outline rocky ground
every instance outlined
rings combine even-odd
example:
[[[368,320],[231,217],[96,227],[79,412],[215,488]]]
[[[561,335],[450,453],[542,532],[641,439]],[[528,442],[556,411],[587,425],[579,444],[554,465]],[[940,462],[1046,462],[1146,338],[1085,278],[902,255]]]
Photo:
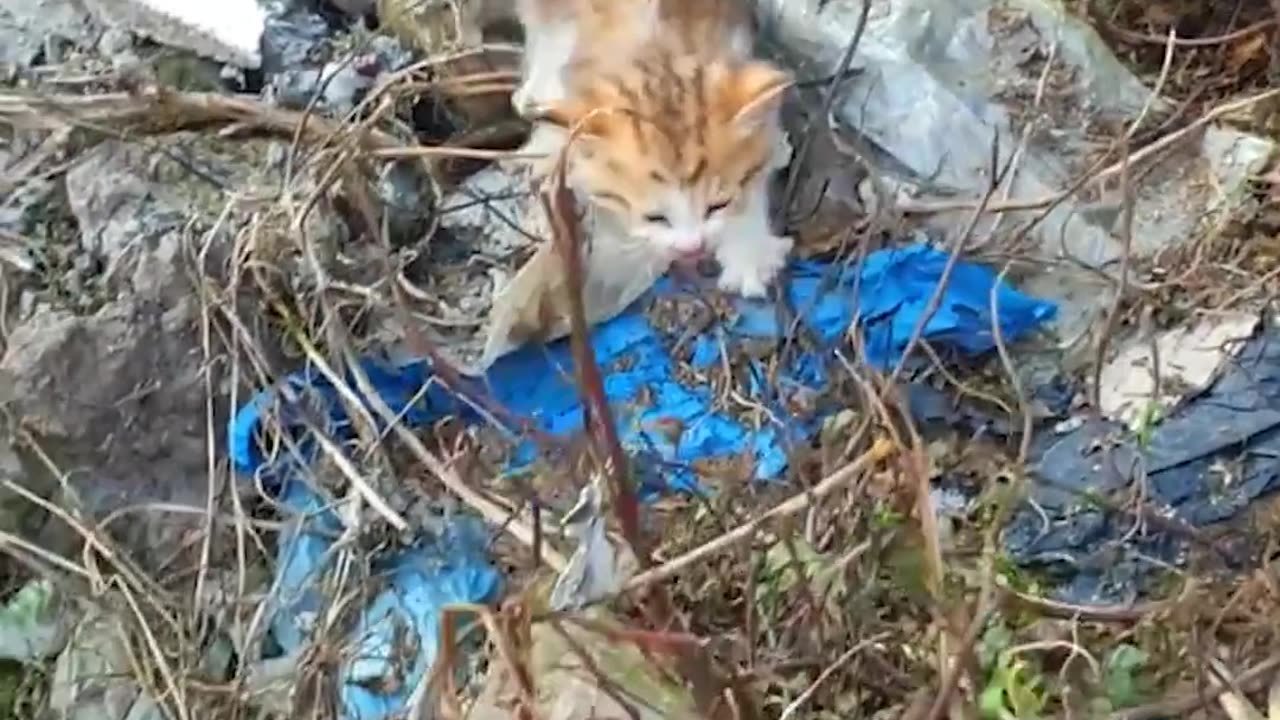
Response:
[[[600,467],[587,441],[568,441],[525,479],[494,479],[511,449],[499,409],[484,408],[487,427],[446,420],[398,434],[358,422],[348,461],[330,447],[314,472],[340,522],[315,535],[292,535],[299,508],[262,463],[255,474],[233,465],[229,422],[251,397],[302,367],[341,368],[374,351],[401,358],[434,351],[462,366],[479,359],[495,294],[536,256],[527,187],[489,161],[517,146],[525,129],[506,107],[516,68],[510,23],[483,23],[450,3],[248,2],[261,10],[259,42],[246,46],[150,14],[147,3],[0,0],[0,484],[0,590],[0,705],[14,717],[384,716],[389,707],[509,718],[512,698],[565,720],[612,712],[633,717],[1169,717],[1191,712],[1257,718],[1277,675],[1274,484],[1280,362],[1269,349],[1280,246],[1272,152],[1276,19],[1267,5],[1241,3],[1235,12],[1168,2],[1073,8],[1060,43],[1045,43],[1040,3],[994,3],[950,45],[996,48],[981,95],[955,90],[971,79],[906,53],[875,15],[859,50],[861,73],[937,90],[930,102],[856,85],[871,116],[861,134],[821,111],[832,87],[830,68],[801,84],[787,123],[800,149],[801,254],[850,260],[928,229],[962,241],[966,253],[1060,304],[1058,333],[975,358],[936,355],[895,402],[858,358],[841,366],[824,396],[790,395],[795,414],[823,400],[841,405],[810,442],[790,448],[785,483],[755,484],[739,456],[698,466],[714,498],[665,497],[646,508],[643,526],[662,576],[637,582],[650,590],[585,612],[546,613],[549,583],[575,549],[529,506],[560,516]],[[457,559],[472,540],[449,523],[464,508],[503,530],[486,546],[506,592],[436,653],[434,612],[441,590],[404,591],[409,615],[434,618],[425,637],[397,629],[395,672],[353,663],[349,644],[405,569],[388,553],[437,542]],[[921,173],[932,151],[985,158],[954,98],[1023,129],[1017,182],[979,201],[988,167]],[[722,367],[678,369],[683,382],[715,388],[744,424],[768,425],[740,367],[785,352],[771,341],[737,349]],[[286,539],[328,534],[311,556],[336,557],[316,606],[280,599],[296,579]],[[654,305],[645,316],[674,337],[733,312],[719,300]],[[835,64],[818,27],[781,23],[782,53],[803,70]],[[905,104],[955,113],[951,136],[893,114]],[[852,37],[861,3],[834,3],[824,27]],[[814,499],[792,494],[852,467],[862,474]],[[1230,437],[1204,453],[1169,459],[1212,432]],[[1235,411],[1210,417],[1188,411],[1199,397]],[[1077,194],[1055,194],[1090,174],[1107,177]],[[438,668],[432,693],[416,686],[430,664]],[[323,423],[323,410],[290,421]]]

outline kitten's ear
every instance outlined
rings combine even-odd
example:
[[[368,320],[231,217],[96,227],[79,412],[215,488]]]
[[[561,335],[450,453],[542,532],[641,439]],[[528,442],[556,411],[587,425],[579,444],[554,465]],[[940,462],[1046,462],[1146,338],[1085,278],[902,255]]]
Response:
[[[754,131],[773,116],[781,105],[783,94],[795,83],[790,74],[767,62],[751,62],[732,71],[728,84],[726,100],[729,106],[734,124],[745,130]]]

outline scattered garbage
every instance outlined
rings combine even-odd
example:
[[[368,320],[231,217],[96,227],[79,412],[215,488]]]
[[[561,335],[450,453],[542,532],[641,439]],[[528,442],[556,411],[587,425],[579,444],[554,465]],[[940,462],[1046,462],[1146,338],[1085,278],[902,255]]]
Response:
[[[459,515],[436,518],[430,527],[415,527],[413,543],[399,550],[374,557],[370,569],[380,589],[364,599],[349,637],[338,692],[344,717],[370,719],[387,717],[402,710],[419,692],[440,648],[441,609],[453,604],[481,604],[497,599],[503,579],[487,558],[490,532],[477,518]],[[231,426],[231,453],[238,470],[261,481],[285,511],[299,518],[280,538],[277,551],[276,607],[270,619],[272,639],[286,658],[316,642],[327,629],[323,619],[327,605],[326,578],[338,560],[334,546],[347,527],[344,515],[315,488],[302,456],[286,453],[273,462],[255,449],[248,435],[261,421],[259,414],[271,410],[272,397],[263,393],[241,412]],[[301,402],[281,408],[283,417],[299,418],[325,408],[313,404],[305,386],[294,389],[304,391]],[[335,393],[321,399],[333,419],[342,415],[342,406]],[[377,388],[389,387],[379,369],[371,363],[367,368]],[[384,397],[398,411],[409,406],[408,397]],[[422,415],[411,412],[405,420],[415,424],[422,421]],[[315,448],[301,437],[303,448]]]
[[[610,537],[607,531],[608,518],[603,503],[605,493],[603,476],[597,473],[580,490],[578,503],[566,512],[561,522],[566,539],[577,544],[565,568],[557,577],[548,600],[548,607],[554,611],[580,609],[615,595],[638,568],[635,559],[625,544]]]
[[[1185,396],[1199,393],[1210,383],[1256,329],[1259,320],[1256,314],[1243,312],[1209,315],[1193,326],[1172,329],[1149,341],[1140,338],[1117,354],[1101,371],[1100,408],[1106,417],[1123,422],[1138,434],[1148,425],[1153,425]]]
[[[804,437],[820,427],[820,418],[790,417],[794,424],[755,432],[713,410],[709,390],[682,385],[675,377],[670,332],[655,328],[637,308],[598,326],[591,337],[597,360],[606,370],[605,384],[626,447],[633,453],[647,455],[672,470],[648,475],[647,496],[699,486],[688,464],[697,459],[749,452],[755,456],[758,478],[776,478],[788,462],[781,434]],[[947,255],[922,244],[872,253],[857,279],[837,265],[798,262],[791,269],[790,302],[828,350],[843,337],[860,307],[869,357],[882,368],[898,359],[940,279]],[[502,407],[555,435],[567,436],[581,428],[582,410],[573,382],[566,340],[546,346],[526,346],[496,360],[479,383],[454,391],[487,393]],[[992,349],[990,294],[1000,297],[1002,333],[1011,343],[1053,317],[1054,305],[1025,297],[1001,283],[988,268],[960,261],[935,317],[923,327],[925,339],[972,354]],[[482,532],[441,540],[448,553],[434,561],[442,569],[432,573],[393,572],[405,562],[429,563],[430,550],[418,550],[390,562],[386,598],[418,597],[411,612],[420,648],[435,647],[439,607],[449,602],[481,602],[492,596],[500,578],[484,564]],[[342,440],[350,433],[349,420],[334,388],[316,372],[306,368],[251,400],[232,420],[229,430],[230,455],[240,473],[260,475],[266,458],[259,442],[270,425],[268,410],[286,432],[301,431],[318,416],[328,418],[326,430]],[[366,357],[361,368],[393,413],[415,426],[452,414],[478,421],[477,413],[432,382],[429,362],[420,360],[400,365]],[[606,546],[598,509],[587,495],[574,571],[561,576],[552,600],[556,607],[578,607],[614,590],[626,576],[613,570],[614,553]],[[293,597],[305,578],[312,578],[342,527],[333,515],[320,515],[327,534],[304,533],[281,543],[282,597]],[[719,334],[707,334],[693,347],[694,363],[714,361],[710,348],[737,338],[781,337],[775,308],[764,302],[740,300],[738,320]],[[355,717],[378,717],[397,708],[404,696],[375,695],[354,678],[343,694]],[[286,651],[304,641],[304,630],[295,626],[318,601],[313,596],[281,610],[274,628]],[[818,389],[825,381],[825,360],[817,352],[799,354],[784,384]],[[280,502],[308,516],[321,510],[323,502],[296,479],[289,480]],[[433,654],[398,669],[405,687],[413,687]],[[513,457],[515,467],[533,460],[539,448],[526,440]],[[678,438],[655,429],[654,420],[676,418],[683,430]],[[778,402],[757,382],[755,400],[771,406]],[[393,671],[385,663],[359,671],[382,678]],[[679,292],[673,283],[664,280],[655,289],[658,294]],[[653,399],[650,407],[633,407],[641,391]],[[384,705],[377,711],[361,701],[376,697]],[[389,600],[375,600],[365,612],[373,614]],[[307,448],[305,433],[298,433],[300,447]]]
[[[934,0],[905,0],[874,3],[851,67],[856,71],[842,81],[837,105],[830,120],[836,134],[862,138],[867,149],[858,156],[891,191],[900,209],[918,211],[924,221],[941,227],[961,227],[991,181],[991,148],[998,137],[1001,165],[1016,153],[1021,156],[1007,185],[1009,197],[1025,207],[1008,209],[979,224],[975,237],[982,237],[996,222],[1013,229],[1042,211],[1048,213],[1032,230],[1041,260],[1064,260],[1027,279],[1025,290],[1059,303],[1058,332],[1068,345],[1105,313],[1113,287],[1079,265],[1106,269],[1124,253],[1117,229],[1121,218],[1116,165],[1083,193],[1053,200],[1093,163],[1098,147],[1092,129],[1103,123],[1122,129],[1137,117],[1162,118],[1168,104],[1127,69],[1086,21],[1076,17],[1055,0],[1028,0],[939,3]],[[1194,235],[1202,217],[1229,210],[1250,176],[1261,171],[1274,149],[1272,141],[1227,127],[1209,125],[1198,141],[1191,140],[1167,162],[1134,166],[1151,167],[1136,190],[1133,231],[1135,257],[1144,257]],[[863,6],[862,0],[758,0],[757,11],[765,38],[774,51],[798,67],[834,69],[849,43]],[[1052,81],[1050,93],[1037,92],[1046,73]]]
[[[331,44],[331,27],[325,18],[305,4],[288,0],[274,0],[264,4],[266,11],[261,40],[261,68],[267,76],[325,63]]]
[[[823,414],[841,408],[821,408],[814,417],[801,417],[792,412],[774,413],[788,424],[753,432],[714,409],[709,389],[685,386],[676,379],[675,368],[683,360],[704,367],[718,361],[720,344],[737,340],[782,337],[777,323],[778,309],[769,302],[736,300],[737,318],[725,328],[713,328],[695,337],[685,358],[670,353],[685,328],[655,328],[638,307],[594,328],[592,342],[597,362],[604,368],[606,389],[624,445],[632,452],[656,458],[668,471],[657,486],[645,488],[652,492],[699,487],[687,465],[697,460],[748,453],[755,461],[758,479],[776,479],[787,465],[786,444],[816,433]],[[827,356],[859,312],[869,362],[882,369],[897,361],[938,284],[948,256],[941,251],[920,244],[872,253],[857,275],[839,265],[798,260],[790,269],[789,303],[824,350],[798,353],[775,386],[785,393],[820,389],[826,381]],[[993,349],[991,293],[999,298],[1001,329],[1006,342],[1014,342],[1053,317],[1055,305],[1025,296],[1000,283],[991,269],[960,261],[935,313],[923,329],[923,339],[973,355]],[[550,435],[567,436],[581,429],[582,408],[573,384],[568,343],[561,341],[546,347],[529,345],[496,360],[472,386],[457,391],[485,395],[518,418],[526,418]],[[428,422],[450,414],[477,420],[476,410],[452,400],[440,385],[426,382],[432,375],[428,361],[395,362],[366,359],[365,371],[393,411],[406,414],[408,423]],[[268,389],[239,412],[230,428],[231,456],[243,471],[254,468],[261,453],[256,444],[264,409],[271,406],[277,393]],[[781,407],[787,398],[771,395],[760,365],[752,363],[755,380],[751,399],[767,407]],[[313,371],[303,370],[286,380],[288,388],[311,387],[330,397],[335,391]],[[534,460],[537,445],[526,439],[513,458],[516,467]],[[679,294],[678,285],[665,277],[654,289],[659,296]],[[677,438],[660,429],[674,422],[683,429]],[[651,400],[643,405],[635,402],[642,392]]]
[[[566,336],[570,333],[569,280],[555,244],[541,243],[532,248],[532,255],[509,277],[496,277],[486,321],[483,350],[477,361],[462,367],[467,374],[481,374],[499,358],[535,339],[546,343]],[[591,239],[591,250],[584,259],[583,304],[589,326],[616,317],[652,287],[669,265],[662,257],[646,250],[645,246],[625,241],[625,230],[613,215],[595,212],[587,206],[581,219],[583,236]],[[529,237],[550,237],[551,225],[526,176],[516,172],[514,180],[498,181],[489,173],[504,173],[498,168],[477,174],[476,179],[451,195],[449,207],[464,208],[443,218],[442,226],[462,232],[496,254],[529,244]],[[459,199],[466,194],[475,194],[476,185],[507,186],[506,201],[465,204]],[[508,222],[514,216],[522,221],[518,226]]]
[[[353,638],[357,639],[345,668],[340,695],[347,718],[381,718],[399,711],[419,689],[441,648],[442,609],[455,604],[484,604],[498,599],[503,578],[487,561],[489,531],[474,518],[453,519],[434,543],[424,540],[417,547],[376,563],[387,589],[373,598],[360,618]],[[315,565],[307,569],[310,577],[321,568]],[[290,566],[297,568],[296,558],[288,558]],[[405,648],[416,650],[406,656]],[[285,591],[298,589],[286,586]]]
[[[1190,549],[1194,531],[1178,532],[1177,527],[1198,528],[1235,517],[1254,500],[1280,486],[1280,331],[1273,325],[1247,341],[1216,383],[1163,418],[1152,418],[1150,425],[1131,433],[1123,423],[1109,420],[1088,421],[1062,434],[1039,435],[1032,495],[1035,505],[1022,510],[1005,532],[1006,549],[1017,562],[1044,569],[1061,584],[1053,589],[1061,598],[1083,603],[1130,601],[1139,595],[1162,562],[1175,563]],[[1169,519],[1167,524],[1151,521],[1152,517]]]
[[[350,112],[381,71],[377,63],[377,57],[358,61],[330,62],[317,69],[307,69],[286,70],[273,76],[270,86],[273,92],[273,98],[280,106],[292,109],[318,108],[342,116]]]
[[[490,531],[475,517],[459,516],[440,518],[436,528],[417,527],[412,545],[374,558],[371,570],[380,590],[364,598],[344,654],[339,695],[345,717],[367,719],[385,718],[403,709],[432,666],[440,646],[441,610],[451,604],[482,604],[498,598],[503,579],[487,558]],[[276,608],[270,619],[272,638],[285,657],[304,649],[328,631],[323,618],[327,606],[326,579],[337,558],[334,545],[346,529],[340,514],[311,485],[304,466],[288,453],[281,461],[269,464],[234,455],[242,471],[267,480],[281,506],[299,519],[280,538],[277,554]]]
[[[67,492],[86,515],[146,501],[204,508],[211,443],[225,447],[243,481],[266,490],[285,523],[260,568],[268,643],[230,650],[225,628],[203,649],[209,677],[228,677],[235,653],[258,705],[285,714],[308,651],[323,642],[343,645],[330,698],[350,720],[424,714],[448,605],[492,603],[507,580],[493,561],[493,527],[446,504],[421,499],[407,531],[369,545],[357,506],[328,496],[313,432],[353,441],[350,411],[326,377],[308,365],[256,395],[228,420],[220,356],[196,337],[204,296],[193,287],[191,229],[264,199],[239,195],[262,170],[285,203],[308,197],[305,234],[343,291],[375,295],[392,282],[425,308],[422,325],[465,377],[447,390],[384,307],[367,309],[360,369],[401,421],[418,429],[445,417],[490,423],[465,397],[484,396],[541,432],[564,439],[582,430],[583,408],[571,377],[564,272],[526,179],[495,166],[439,188],[419,159],[364,158],[389,245],[362,243],[341,185],[310,188],[297,142],[262,141],[248,122],[223,134],[188,133],[142,142],[107,139],[62,158],[71,132],[8,137],[0,151],[0,265],[8,298],[10,271],[39,275],[44,286],[16,288],[16,319],[4,326],[0,373],[6,410],[71,470],[40,494]],[[1124,68],[1090,28],[1048,0],[874,3],[862,42],[815,154],[841,177],[814,183],[871,213],[895,207],[940,229],[868,254],[862,262],[799,259],[791,264],[784,303],[722,298],[699,315],[700,280],[666,275],[660,260],[615,255],[608,218],[583,218],[597,250],[588,255],[585,294],[593,348],[626,452],[639,461],[642,498],[709,491],[699,470],[707,460],[747,459],[756,480],[779,480],[804,446],[854,413],[829,390],[847,361],[891,371],[915,334],[951,357],[989,354],[999,333],[1011,345],[1054,322],[1069,346],[1109,304],[1112,285],[1097,279],[1121,254],[1115,169],[1078,195],[1057,197],[1097,151],[1097,126],[1167,118],[1172,108]],[[1280,331],[1242,311],[1125,344],[1102,370],[1101,420],[1073,416],[1077,386],[1060,376],[1028,388],[1035,425],[1031,501],[1005,530],[1005,550],[1014,561],[1043,571],[1057,597],[1084,603],[1133,600],[1163,563],[1180,564],[1205,525],[1233,518],[1280,480]],[[82,0],[0,0],[0,62],[18,67],[24,83],[75,53],[93,53],[122,80],[155,48],[137,37],[183,50],[173,73],[190,73],[193,58],[224,84],[173,82],[157,64],[155,78],[167,87],[218,93],[233,85],[281,108],[344,117],[389,73],[490,39],[473,3],[427,0],[235,0],[205,7],[171,0]],[[577,720],[613,714],[645,718],[695,716],[691,697],[633,645],[598,629],[619,626],[606,608],[588,606],[617,592],[636,568],[610,535],[601,476],[591,476],[559,528],[577,548],[545,600],[598,627],[538,622],[532,628],[527,663],[539,679],[533,703],[543,717]],[[135,680],[128,638],[100,608],[75,617],[46,582],[33,582],[0,607],[0,656],[30,663],[57,656],[49,707],[68,716],[141,720],[165,716],[175,699]],[[1272,141],[1204,123],[1172,160],[1142,168],[1133,235],[1140,257],[1192,235],[1202,218],[1224,211],[1274,148]],[[502,86],[519,55],[494,47],[422,69],[391,133],[408,145],[440,131],[426,116],[448,105],[447,133],[511,114]],[[1018,156],[999,212],[982,219],[974,236],[1052,208],[1033,233],[1042,260],[1074,260],[1011,286],[984,265],[960,259],[930,311],[949,259],[936,239],[959,228],[990,180],[990,147],[999,137],[999,161]],[[796,67],[829,69],[846,49],[862,0],[758,0],[767,40]],[[752,599],[771,613],[801,576],[789,570],[798,559],[831,615],[850,594],[842,565],[807,539],[772,544]],[[915,419],[1013,438],[1020,422],[907,378],[900,384]],[[491,658],[472,717],[508,717],[516,694],[508,668]],[[271,233],[256,225],[252,250],[211,230],[199,256],[211,266],[292,251],[255,243]],[[117,536],[148,535],[138,561],[155,565],[145,551],[171,548],[181,520],[111,527]],[[498,422],[510,445],[505,472],[527,471],[544,450],[536,441]],[[758,415],[736,417],[699,378],[724,371]],[[331,582],[356,559],[367,576],[335,619]],[[488,77],[485,91],[453,99],[423,88],[469,72]],[[940,486],[931,494],[943,518],[965,523],[966,493]],[[893,195],[870,197],[845,166],[855,155]],[[481,663],[465,648],[457,672],[475,686]],[[205,151],[232,136],[240,158],[224,163]],[[25,474],[5,441],[0,466],[5,479]],[[277,455],[264,450],[282,429],[295,446]],[[294,291],[310,291],[314,277],[284,270]],[[630,707],[598,679],[601,671],[639,704]],[[58,67],[58,81],[78,85],[77,67]],[[842,230],[849,217],[836,213],[820,222]],[[15,509],[4,504],[4,528],[19,523]],[[45,176],[35,170],[53,158],[63,167]]]

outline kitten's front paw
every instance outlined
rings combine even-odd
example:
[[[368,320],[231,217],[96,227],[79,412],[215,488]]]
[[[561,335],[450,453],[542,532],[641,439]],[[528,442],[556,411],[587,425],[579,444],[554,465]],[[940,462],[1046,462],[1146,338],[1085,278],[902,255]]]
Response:
[[[519,178],[523,180],[534,181],[540,180],[550,176],[553,165],[544,160],[533,160],[516,157],[508,157],[497,160],[496,164],[504,173],[514,178]]]
[[[519,157],[501,157],[496,162],[497,166],[504,172],[513,176],[518,176],[524,173],[528,173],[533,174],[531,170],[531,164],[529,161]]]
[[[511,107],[518,117],[527,120],[531,119],[536,110],[533,95],[535,89],[527,76],[522,81],[512,93],[510,100]]]
[[[509,172],[514,172],[520,169],[527,169],[532,177],[548,177],[559,161],[559,154],[564,142],[556,129],[541,125],[535,125],[525,143],[517,152],[518,158],[505,158],[499,161],[500,167]]]
[[[764,298],[767,294],[768,278],[736,268],[732,270],[726,268],[722,270],[717,283],[719,288],[724,292],[736,294],[748,299]]]
[[[794,243],[790,237],[767,236],[753,242],[739,242],[723,249],[719,258],[722,269],[718,281],[719,288],[724,291],[734,293],[747,298],[764,298],[767,294],[767,289],[784,265]]]

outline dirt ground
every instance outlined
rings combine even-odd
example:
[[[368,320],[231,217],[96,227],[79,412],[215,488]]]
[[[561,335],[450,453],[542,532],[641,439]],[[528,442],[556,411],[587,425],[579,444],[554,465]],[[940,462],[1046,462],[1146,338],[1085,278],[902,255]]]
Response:
[[[509,23],[460,34],[449,3],[283,3],[267,28],[261,69],[244,71],[102,25],[69,0],[40,14],[0,0],[0,389],[0,549],[0,713],[7,717],[354,717],[363,693],[404,694],[405,716],[804,718],[1280,718],[1280,577],[1272,560],[1280,537],[1280,505],[1258,469],[1271,451],[1256,442],[1278,419],[1205,462],[1227,510],[1192,517],[1163,502],[1159,476],[1127,486],[1088,485],[1059,508],[1041,506],[1046,449],[1039,443],[1100,419],[1109,360],[1167,331],[1240,322],[1264,339],[1280,293],[1280,175],[1268,167],[1184,240],[1097,271],[1112,296],[1072,364],[1047,351],[1045,337],[967,358],[924,343],[925,366],[892,383],[851,352],[823,390],[788,394],[785,410],[799,418],[835,404],[811,439],[789,447],[783,482],[754,482],[750,453],[697,461],[692,470],[710,494],[669,494],[643,504],[623,489],[669,469],[645,455],[626,456],[605,431],[559,439],[528,431],[483,399],[470,400],[482,423],[451,416],[386,430],[373,410],[352,411],[347,440],[314,446],[315,505],[297,505],[263,463],[256,474],[235,466],[235,412],[306,364],[348,393],[364,379],[356,360],[378,351],[437,360],[443,384],[464,387],[452,361],[476,359],[495,291],[536,254],[537,239],[508,219],[534,212],[531,192],[494,166],[528,131],[506,102],[519,70]],[[1275,140],[1280,97],[1265,97],[1280,75],[1280,10],[1266,3],[1114,2],[1069,4],[1131,71],[1168,101],[1122,145],[1133,157],[1208,118],[1242,133]],[[466,622],[422,637],[397,629],[395,670],[353,680],[351,635],[368,631],[363,607],[404,579],[387,557],[439,541],[458,558],[468,541],[442,528],[468,512],[499,528],[483,550],[502,579],[501,597],[455,609]],[[815,119],[831,77],[803,85],[788,128],[816,133],[798,195],[812,210],[796,228],[803,257],[854,262],[943,216],[928,207],[959,200],[845,202],[882,169],[844,156],[851,139]],[[609,562],[628,569],[625,586],[586,610],[551,609],[552,584],[576,548],[561,522],[587,485],[599,489],[603,506],[589,510]],[[672,372],[685,386],[711,388],[743,427],[768,427],[770,410],[750,403],[753,362],[778,371],[784,353],[813,349],[813,338],[791,336],[737,345],[709,367],[683,363]],[[325,507],[334,511],[313,557],[328,557],[318,606],[285,605],[286,538]],[[677,345],[735,315],[723,297],[689,295],[648,303],[642,316]],[[994,231],[966,253],[1022,281],[1050,264]],[[1089,447],[1159,449],[1163,414],[1100,434]],[[336,422],[327,409],[351,398],[312,385],[286,419],[297,430]],[[1125,128],[1089,126],[1101,157],[1124,164],[1123,183],[1142,186],[1112,142]],[[1253,410],[1280,412],[1279,376],[1256,371]],[[544,454],[519,476],[502,472],[518,441],[532,439]],[[598,425],[605,391],[586,374],[573,380]],[[442,602],[425,591],[404,604],[420,617]],[[1033,554],[1052,526],[1065,528],[1061,547]],[[278,434],[272,457],[305,452]],[[409,660],[439,636],[424,665]],[[1083,595],[1080,577],[1106,578]],[[1040,90],[1062,81],[1046,69]]]

